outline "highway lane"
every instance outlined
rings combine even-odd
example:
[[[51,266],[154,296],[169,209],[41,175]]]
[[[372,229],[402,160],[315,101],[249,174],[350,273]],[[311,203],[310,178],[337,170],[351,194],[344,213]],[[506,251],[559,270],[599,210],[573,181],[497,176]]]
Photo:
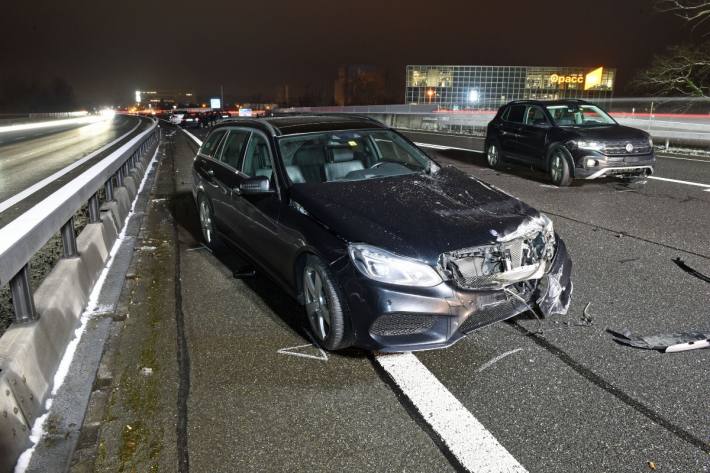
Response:
[[[95,123],[79,125],[75,124],[49,128],[0,133],[0,203],[36,182],[119,137],[132,129],[136,124],[136,119],[130,117],[118,116],[111,120],[99,121]]]
[[[33,131],[33,135],[22,141],[0,145],[0,226],[4,225],[38,201],[85,170],[120,145],[119,138],[138,132],[147,126],[147,122],[142,122],[137,117],[117,116],[113,118],[57,131],[53,128]]]
[[[709,329],[707,306],[710,299],[710,285],[679,270],[670,259],[680,257],[703,273],[710,273],[710,253],[705,235],[710,231],[708,193],[692,186],[656,181],[639,188],[624,186],[610,179],[562,189],[549,187],[541,174],[514,167],[499,171],[489,170],[479,152],[431,150],[442,164],[452,165],[497,186],[550,214],[574,261],[575,293],[568,317],[537,321],[528,313],[506,323],[485,328],[448,349],[414,355],[529,472],[610,471],[619,472],[646,471],[650,462],[664,472],[710,471],[710,402],[705,381],[710,377],[710,349],[671,355],[616,345],[604,329],[628,329],[643,334]],[[233,471],[236,465],[245,469],[330,471],[348,469],[367,471],[440,471],[460,467],[436,438],[396,385],[379,371],[377,359],[356,351],[328,354],[325,362],[316,348],[299,348],[311,358],[279,353],[280,349],[308,345],[301,309],[266,278],[235,280],[230,275],[240,264],[231,255],[213,255],[200,247],[198,224],[188,191],[190,165],[195,146],[178,133],[162,167],[163,181],[173,178],[179,194],[160,188],[154,202],[158,207],[171,200],[182,262],[175,277],[164,272],[177,265],[153,261],[152,277],[139,277],[148,285],[164,276],[180,278],[192,383],[188,403],[188,448],[195,471]],[[166,411],[154,426],[152,417],[139,419],[158,430],[173,421],[172,413]],[[145,232],[146,245],[167,241],[168,234]],[[120,351],[127,354],[143,346],[124,338]],[[111,449],[117,439],[105,428],[101,441]],[[580,318],[587,303],[593,322],[585,325]],[[679,172],[693,173],[682,166],[706,165],[678,160]],[[130,414],[121,414],[116,426],[133,423]],[[97,471],[109,471],[116,466],[106,461]],[[125,369],[138,365],[126,354]],[[174,159],[174,169],[165,168]]]

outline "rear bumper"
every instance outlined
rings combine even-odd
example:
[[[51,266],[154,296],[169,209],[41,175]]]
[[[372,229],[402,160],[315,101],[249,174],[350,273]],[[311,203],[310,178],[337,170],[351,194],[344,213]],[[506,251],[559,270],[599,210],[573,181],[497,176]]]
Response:
[[[524,295],[527,300],[527,304],[502,290],[462,290],[448,282],[429,288],[413,288],[380,284],[362,277],[352,265],[348,264],[336,273],[346,298],[356,345],[365,349],[389,352],[426,350],[446,347],[453,344],[469,333],[494,323],[505,320],[528,310],[530,305],[536,305],[544,315],[563,314],[567,312],[572,294],[571,270],[572,264],[563,241],[558,237],[557,252],[548,272],[537,283],[535,289]]]

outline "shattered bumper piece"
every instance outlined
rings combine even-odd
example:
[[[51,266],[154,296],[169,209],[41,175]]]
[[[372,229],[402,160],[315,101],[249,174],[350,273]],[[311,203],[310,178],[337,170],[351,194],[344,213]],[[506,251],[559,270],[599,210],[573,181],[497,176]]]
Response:
[[[710,347],[710,332],[696,332],[674,333],[645,336],[634,335],[630,330],[626,329],[619,331],[608,329],[606,331],[612,335],[614,341],[621,344],[638,348],[663,351],[669,353]]]
[[[556,256],[552,264],[550,271],[542,278],[538,288],[539,295],[537,301],[538,308],[544,317],[555,315],[565,315],[568,311],[571,301],[571,297],[573,290],[573,285],[571,279],[572,262],[567,252],[563,241],[559,239]]]

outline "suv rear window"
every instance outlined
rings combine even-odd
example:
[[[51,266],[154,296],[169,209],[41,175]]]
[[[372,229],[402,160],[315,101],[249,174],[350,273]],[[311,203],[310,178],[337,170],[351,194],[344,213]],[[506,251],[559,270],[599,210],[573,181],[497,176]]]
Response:
[[[525,105],[512,105],[509,109],[505,118],[508,121],[518,123],[523,123],[526,107]]]

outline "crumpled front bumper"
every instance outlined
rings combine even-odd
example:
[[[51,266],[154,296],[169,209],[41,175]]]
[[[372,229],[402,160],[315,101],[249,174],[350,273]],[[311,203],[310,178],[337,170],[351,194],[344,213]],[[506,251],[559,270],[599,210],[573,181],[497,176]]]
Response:
[[[449,281],[430,288],[406,288],[378,283],[361,276],[351,264],[334,271],[346,296],[356,345],[366,349],[384,351],[412,351],[442,348],[453,344],[469,333],[491,324],[511,318],[536,306],[544,316],[566,313],[570,304],[573,287],[571,279],[572,263],[563,240],[557,236],[557,250],[549,269],[533,290],[515,297],[508,291],[499,289],[483,290],[462,290]]]

